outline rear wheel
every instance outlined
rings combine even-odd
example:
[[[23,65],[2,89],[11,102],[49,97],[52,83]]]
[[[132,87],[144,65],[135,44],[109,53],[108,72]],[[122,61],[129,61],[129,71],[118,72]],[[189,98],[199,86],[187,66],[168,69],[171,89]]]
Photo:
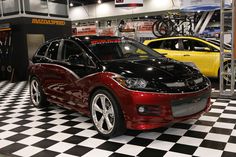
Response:
[[[108,91],[104,90],[97,90],[92,96],[90,106],[91,114],[94,125],[98,132],[102,135],[106,137],[113,137],[118,136],[124,133],[126,129],[125,128],[123,115],[120,108],[118,104],[114,98]]]
[[[39,81],[36,77],[32,77],[30,81],[30,95],[31,101],[34,106],[38,108],[46,106],[48,103],[46,97],[46,96],[43,91],[42,89]]]

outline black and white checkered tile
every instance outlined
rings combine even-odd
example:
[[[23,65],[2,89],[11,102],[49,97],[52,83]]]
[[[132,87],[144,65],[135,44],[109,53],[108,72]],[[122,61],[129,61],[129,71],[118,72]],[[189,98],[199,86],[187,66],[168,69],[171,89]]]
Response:
[[[7,156],[38,157],[73,157],[80,156],[85,157],[130,156],[159,157],[163,156],[168,157],[201,156],[208,157],[217,157],[219,156],[232,157],[236,156],[236,100],[218,99],[212,99],[213,105],[212,110],[198,119],[192,119],[179,123],[170,124],[169,126],[144,132],[138,131],[128,130],[126,134],[122,136],[110,139],[104,138],[98,135],[88,117],[84,117],[73,111],[67,110],[56,106],[52,106],[42,109],[36,109],[30,104],[29,97],[28,87],[26,82],[22,82],[13,84],[5,82],[0,82],[0,153]]]

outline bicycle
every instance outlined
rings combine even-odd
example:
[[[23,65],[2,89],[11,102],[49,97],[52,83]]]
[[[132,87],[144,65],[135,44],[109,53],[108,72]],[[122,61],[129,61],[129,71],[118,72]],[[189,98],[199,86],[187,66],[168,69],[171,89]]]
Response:
[[[153,23],[152,30],[153,34],[157,37],[178,36],[181,35],[185,36],[188,35],[192,35],[194,34],[193,27],[193,18],[186,15],[180,15],[174,14],[176,15],[169,15],[165,17],[159,16],[159,17],[156,22]]]

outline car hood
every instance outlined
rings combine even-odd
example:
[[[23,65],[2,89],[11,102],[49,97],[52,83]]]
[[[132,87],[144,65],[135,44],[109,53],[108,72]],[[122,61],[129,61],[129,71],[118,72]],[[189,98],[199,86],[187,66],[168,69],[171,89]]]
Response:
[[[120,75],[125,78],[128,79],[128,78],[143,79],[147,81],[147,86],[142,89],[137,90],[151,91],[165,93],[178,93],[193,92],[198,91],[210,86],[209,80],[205,77],[196,69],[186,65],[181,62],[166,58],[162,58],[145,60],[119,60],[107,62],[105,65],[105,71],[109,72],[113,72]]]
[[[107,62],[105,66],[106,66],[106,71],[113,72],[121,75],[122,76],[127,77],[142,78],[146,80],[150,81],[154,79],[163,82],[172,82],[181,81],[194,77],[198,77],[203,76],[199,72],[199,71],[180,62],[165,58],[160,58],[160,59],[138,60],[119,60]]]

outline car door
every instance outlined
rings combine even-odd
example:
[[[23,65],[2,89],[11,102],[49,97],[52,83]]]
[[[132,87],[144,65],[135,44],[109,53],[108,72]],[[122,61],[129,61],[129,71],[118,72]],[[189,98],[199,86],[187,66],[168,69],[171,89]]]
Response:
[[[84,78],[90,74],[95,73],[97,69],[95,64],[91,58],[86,52],[79,44],[78,41],[76,42],[72,40],[63,40],[63,44],[61,52],[61,60],[60,65],[64,67],[65,68],[65,72],[63,73],[68,73],[69,79],[70,77],[70,82],[67,82],[64,89],[64,93],[66,93],[67,97],[67,104],[72,108],[82,111],[86,111],[88,106],[86,106],[85,99],[86,95],[84,92],[84,88],[88,88],[87,87],[88,84]]]
[[[183,47],[184,53],[182,59],[183,62],[193,62],[204,75],[211,77],[217,77],[218,73],[219,65],[219,50],[208,44],[202,40],[193,39],[189,39],[185,38],[187,39],[181,39]]]
[[[67,98],[65,94],[64,93],[64,88],[68,81],[69,82],[70,82],[70,78],[66,76],[66,72],[65,74],[64,69],[60,64],[59,52],[61,48],[61,40],[57,40],[52,42],[47,50],[46,55],[40,59],[41,63],[40,67],[41,71],[39,77],[44,88],[46,94],[51,101],[59,104],[63,104],[65,103]]]
[[[182,51],[180,49],[179,40],[177,39],[168,39],[164,40],[160,40],[151,42],[147,45],[156,51],[166,56],[166,57],[181,61],[182,53]]]

